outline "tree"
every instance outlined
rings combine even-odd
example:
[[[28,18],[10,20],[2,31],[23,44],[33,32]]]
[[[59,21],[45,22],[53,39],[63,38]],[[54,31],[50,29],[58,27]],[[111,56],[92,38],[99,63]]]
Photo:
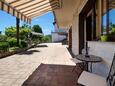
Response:
[[[42,36],[38,35],[31,34],[31,39],[36,43],[43,41],[42,40]],[[38,33],[42,33],[42,29],[39,25],[35,25],[32,27],[32,31]]]
[[[24,24],[20,27],[23,28],[29,28],[30,29],[32,27],[26,24]]]
[[[32,27],[32,31],[40,33],[42,33],[42,29],[39,25],[35,25]]]
[[[51,39],[51,35],[47,35],[42,37],[42,42],[45,42],[43,43],[47,42],[51,42],[52,40]]]
[[[19,31],[20,35],[19,35],[21,40],[25,40],[28,36],[28,32],[29,33],[32,31],[28,28],[23,26],[21,27],[20,27]],[[9,37],[16,37],[16,27],[9,27],[5,28],[5,35]]]
[[[5,28],[5,35],[9,37],[16,37],[16,28],[11,26],[12,27],[9,27]]]
[[[27,37],[28,39],[28,34],[32,31],[30,29],[26,28],[20,28],[20,39],[25,40]]]
[[[115,24],[112,24],[112,28],[115,28]]]

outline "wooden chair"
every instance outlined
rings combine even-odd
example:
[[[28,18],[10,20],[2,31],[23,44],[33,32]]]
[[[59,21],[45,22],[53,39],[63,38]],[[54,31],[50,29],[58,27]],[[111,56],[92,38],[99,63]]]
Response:
[[[78,84],[79,83],[86,86],[115,86],[115,54],[111,65],[111,67],[107,78],[105,78],[101,76],[95,74],[85,71],[83,71],[78,80]]]

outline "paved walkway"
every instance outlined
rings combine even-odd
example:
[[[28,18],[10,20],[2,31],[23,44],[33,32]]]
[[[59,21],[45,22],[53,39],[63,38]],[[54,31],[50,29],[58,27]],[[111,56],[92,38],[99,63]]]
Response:
[[[76,65],[70,60],[71,56],[66,48],[67,47],[60,44],[62,43],[45,43],[47,44],[43,44],[39,47],[33,48],[25,52],[18,54],[13,55],[6,58],[0,59],[0,86],[21,86],[22,84],[32,73],[41,63],[48,64],[52,64],[69,65]]]

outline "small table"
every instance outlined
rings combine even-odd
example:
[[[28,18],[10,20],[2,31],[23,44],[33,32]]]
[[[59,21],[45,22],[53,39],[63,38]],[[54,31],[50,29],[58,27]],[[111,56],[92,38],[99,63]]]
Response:
[[[103,61],[102,60],[102,58],[98,56],[93,55],[89,55],[87,58],[86,55],[79,54],[81,55],[76,55],[75,58],[86,63],[86,65],[87,69],[85,70],[89,71],[88,68],[88,64],[91,63],[90,68],[91,73],[92,71],[92,63],[95,63]]]

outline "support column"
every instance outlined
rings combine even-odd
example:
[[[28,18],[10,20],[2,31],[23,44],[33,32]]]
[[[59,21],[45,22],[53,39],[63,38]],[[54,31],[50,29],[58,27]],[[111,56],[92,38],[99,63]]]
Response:
[[[107,22],[106,30],[106,34],[109,34],[109,0],[106,0],[106,13],[107,11],[106,18],[106,24]]]
[[[20,22],[19,18],[16,18],[16,27],[17,31],[16,29],[17,33],[16,35],[17,37],[17,47],[19,44],[19,26]]]
[[[75,55],[79,54],[79,14],[75,13],[77,14],[73,16],[72,29],[72,53]]]
[[[93,8],[93,14],[92,18],[93,16],[92,20],[93,18],[93,22],[92,29],[93,27],[92,31],[93,29],[92,33],[93,31],[92,38],[94,41],[96,38],[96,3]]]
[[[102,23],[103,19],[102,21],[103,9],[103,0],[97,0],[97,16],[96,21],[99,21],[97,22],[96,23],[96,36],[99,37],[101,36],[103,31],[101,30],[103,30],[102,27],[103,24]]]
[[[103,35],[103,27],[104,29],[103,25],[103,21],[104,9],[104,0],[101,0],[101,12],[102,16],[101,21],[101,35]]]
[[[69,39],[68,43],[70,50],[72,47],[72,26],[69,30],[69,34],[68,35]]]
[[[79,32],[79,54],[83,53],[82,52],[82,48],[83,49],[85,45],[85,41],[87,41],[86,38],[86,31],[85,33],[86,27],[86,19],[84,15],[82,14],[80,14],[79,17],[79,28],[78,26]]]

